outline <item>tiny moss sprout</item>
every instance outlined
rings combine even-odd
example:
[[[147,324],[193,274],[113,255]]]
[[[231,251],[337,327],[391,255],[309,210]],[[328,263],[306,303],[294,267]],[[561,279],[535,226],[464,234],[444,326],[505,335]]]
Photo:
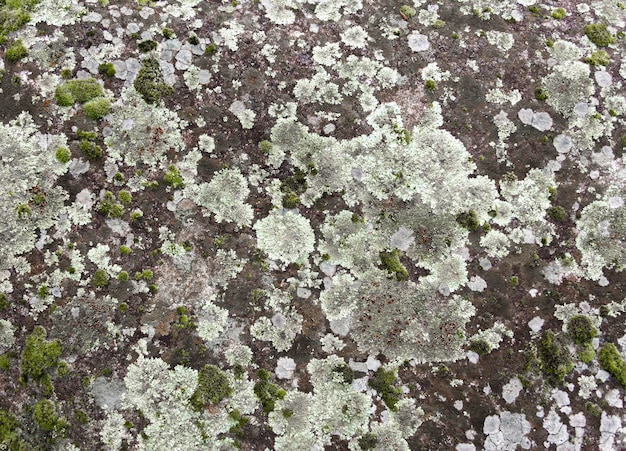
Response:
[[[260,380],[256,382],[253,389],[263,408],[263,412],[268,413],[274,411],[276,401],[283,399],[286,394],[285,391],[269,381],[269,373],[261,369],[258,374]]]
[[[548,98],[548,94],[547,93],[544,89],[540,88],[536,88],[534,92],[535,98],[540,101],[544,101]]]
[[[468,210],[470,211],[458,213],[455,219],[457,223],[464,228],[470,231],[476,231],[480,226],[480,222],[478,218],[477,213],[473,210]]]
[[[121,245],[119,249],[120,254],[124,256],[128,255],[131,253],[131,249],[127,246],[125,245]]]
[[[166,84],[157,59],[151,56],[143,60],[142,65],[133,83],[134,87],[147,103],[156,103],[163,97],[173,93],[173,88]]]
[[[511,287],[512,288],[516,288],[519,284],[519,280],[518,276],[512,276],[510,279],[509,284]]]
[[[165,39],[171,39],[174,35],[174,30],[166,27],[162,29],[162,34]]]
[[[120,271],[117,276],[118,281],[123,282],[125,282],[129,280],[129,275],[127,271]]]
[[[434,91],[436,88],[436,83],[434,80],[430,79],[428,79],[425,83],[424,85],[426,89],[430,91]]]
[[[59,358],[61,351],[61,346],[59,340],[47,341],[45,328],[36,325],[33,332],[26,337],[26,343],[21,355],[21,371],[20,382],[25,385],[31,380],[42,385],[45,391],[51,394],[53,390],[48,372],[49,369],[53,369],[57,367],[59,363]]]
[[[293,192],[289,192],[283,196],[282,203],[283,207],[287,209],[293,209],[297,208],[300,202],[300,198]]]
[[[211,55],[217,52],[217,48],[216,44],[212,43],[211,43],[207,45],[205,49],[205,54],[207,55]]]
[[[563,381],[564,377],[573,370],[573,365],[570,354],[566,346],[561,337],[556,335],[550,331],[546,331],[543,335],[538,346],[538,356],[540,360],[542,368],[549,377],[549,381],[557,384]]]
[[[483,339],[475,339],[470,342],[470,344],[469,349],[479,355],[485,355],[491,352],[491,347],[487,341]]]
[[[259,150],[265,154],[268,154],[272,149],[272,144],[271,142],[267,140],[263,140],[258,143],[258,146]]]
[[[198,37],[195,33],[191,33],[189,36],[188,41],[191,45],[196,45],[200,44],[200,41]]]

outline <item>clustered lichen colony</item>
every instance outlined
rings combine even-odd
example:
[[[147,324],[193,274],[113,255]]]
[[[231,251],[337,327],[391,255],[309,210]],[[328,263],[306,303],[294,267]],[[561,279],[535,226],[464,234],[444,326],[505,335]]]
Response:
[[[377,5],[343,0],[209,3],[196,0],[127,3],[13,0],[0,5],[0,37],[3,53],[0,210],[0,377],[6,392],[19,394],[0,401],[0,443],[8,449],[314,449],[347,447],[352,450],[438,448],[439,443],[420,441],[420,426],[456,423],[449,410],[438,412],[434,406],[452,394],[453,413],[473,419],[464,436],[447,436],[441,449],[508,449],[558,446],[562,449],[583,449],[585,433],[597,448],[612,449],[624,444],[621,409],[626,375],[623,300],[609,293],[624,287],[626,208],[624,55],[626,5],[612,0],[552,6],[528,0],[415,2]],[[462,375],[508,349],[526,364],[486,383]],[[493,315],[484,301],[495,293],[503,305],[523,292],[515,315]],[[490,415],[474,414],[468,400],[478,392]],[[492,386],[501,386],[503,399],[491,400]],[[536,312],[524,306],[538,298],[544,303]],[[432,394],[419,389],[440,377]],[[533,412],[525,404],[539,397],[543,400]]]

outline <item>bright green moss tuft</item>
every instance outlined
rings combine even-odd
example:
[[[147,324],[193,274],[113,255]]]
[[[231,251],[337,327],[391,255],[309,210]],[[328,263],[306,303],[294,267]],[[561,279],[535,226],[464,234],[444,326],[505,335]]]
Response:
[[[10,451],[26,451],[26,446],[19,438],[19,432],[17,419],[7,411],[0,410],[0,449],[6,449]]]
[[[79,79],[67,80],[57,87],[55,91],[55,100],[59,106],[70,106],[77,102],[83,104],[93,99],[103,96],[103,90],[96,80],[91,78],[87,79]]]
[[[99,97],[85,103],[83,107],[84,112],[87,117],[93,120],[98,120],[102,118],[107,115],[111,107],[111,104],[108,98],[103,97]]]
[[[401,398],[402,390],[394,386],[393,384],[396,378],[396,375],[394,371],[385,371],[381,366],[368,381],[369,386],[379,392],[384,402],[391,411],[396,411],[396,405]]]
[[[613,343],[607,343],[602,347],[598,353],[598,360],[603,369],[610,373],[617,381],[619,383],[626,389],[626,363]]]
[[[129,280],[129,275],[127,271],[120,271],[117,277],[118,280],[122,282],[125,282]]]
[[[291,192],[285,194],[282,199],[282,204],[284,208],[289,209],[294,209],[298,207],[300,203],[300,199],[295,193]]]
[[[566,14],[566,10],[564,8],[560,7],[557,7],[551,14],[552,18],[557,19],[555,20],[560,20],[564,18]]]
[[[12,64],[24,58],[28,55],[28,51],[24,46],[22,41],[19,39],[13,42],[5,51],[4,56],[5,61]]]
[[[597,50],[599,51],[593,52],[591,56],[583,59],[584,62],[592,66],[608,66],[610,63],[610,59],[608,54],[603,50]]]
[[[126,190],[121,190],[118,194],[118,199],[124,204],[130,204],[132,201],[132,196],[130,192]]]
[[[158,43],[152,40],[147,40],[137,43],[137,47],[140,52],[145,53],[149,52],[153,50],[157,47]]]
[[[416,9],[408,5],[402,5],[400,8],[400,12],[402,16],[408,19],[416,15]]]
[[[71,153],[70,151],[67,147],[61,146],[56,150],[55,155],[55,157],[59,163],[65,164],[65,163],[69,162],[71,158]]]
[[[33,406],[33,417],[35,424],[45,432],[50,433],[55,437],[64,436],[68,425],[66,421],[58,417],[57,415],[55,406],[53,402],[47,399],[42,399]]]
[[[260,151],[266,154],[268,154],[272,149],[272,144],[271,142],[267,140],[263,140],[258,143],[258,147]]]
[[[131,253],[131,249],[128,246],[122,245],[119,249],[120,254],[124,256],[128,255]]]
[[[589,24],[584,27],[584,31],[585,35],[589,38],[589,40],[599,47],[607,47],[615,42],[613,37],[607,29],[606,24]]]
[[[149,57],[143,60],[142,66],[137,75],[133,84],[134,87],[147,103],[155,103],[163,97],[173,93],[173,88],[165,83],[165,81],[157,59],[153,57]]]
[[[164,176],[164,183],[169,186],[175,189],[180,189],[184,188],[184,184],[183,179],[178,170],[174,165],[169,165]]]
[[[535,98],[540,101],[544,101],[548,98],[548,94],[547,93],[544,89],[540,88],[536,88],[534,92]]]
[[[436,83],[434,80],[430,79],[429,79],[425,82],[424,86],[427,90],[432,91],[434,91],[436,88]]]

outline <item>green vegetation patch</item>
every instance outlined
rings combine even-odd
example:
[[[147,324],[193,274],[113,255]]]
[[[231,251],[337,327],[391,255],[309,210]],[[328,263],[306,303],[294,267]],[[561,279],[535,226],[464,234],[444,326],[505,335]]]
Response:
[[[476,231],[480,227],[480,223],[477,214],[474,210],[468,210],[470,211],[458,213],[456,217],[456,222],[464,228],[470,231]]]
[[[276,401],[283,399],[286,393],[285,391],[269,381],[269,373],[261,369],[258,373],[260,380],[256,382],[253,389],[262,406],[265,413],[272,412],[275,408]]]
[[[134,87],[147,103],[155,103],[163,97],[173,93],[173,88],[164,82],[165,81],[157,59],[153,57],[148,57],[143,60],[142,65],[137,75],[133,84]]]
[[[21,355],[21,371],[20,382],[26,384],[30,380],[40,383],[51,390],[50,381],[48,370],[58,367],[59,361],[61,350],[60,340],[46,341],[46,330],[40,326],[36,326],[33,331],[26,339],[26,343]]]
[[[538,346],[538,356],[540,360],[543,371],[549,376],[549,381],[553,383],[558,383],[562,382],[564,378],[573,368],[573,364],[571,360],[571,355],[561,337],[557,336],[552,331],[548,331],[543,334]]]
[[[233,390],[229,383],[228,377],[225,372],[220,369],[215,365],[207,364],[198,372],[198,385],[190,400],[193,407],[198,410],[202,409],[208,404],[217,404],[225,398],[231,395]]]
[[[389,251],[381,251],[379,255],[381,262],[380,267],[390,273],[395,273],[396,279],[399,281],[404,281],[408,280],[408,272],[406,268],[402,264],[399,259],[399,254],[397,249]]]
[[[19,439],[18,430],[18,423],[15,417],[8,412],[0,409],[0,449],[6,449],[12,451],[24,451],[26,448],[24,443]]]
[[[582,346],[591,343],[592,339],[596,337],[598,333],[597,329],[593,325],[589,317],[585,315],[575,315],[568,321],[567,328],[568,333],[576,344]]]
[[[608,66],[610,63],[610,59],[608,54],[603,50],[599,50],[592,53],[590,57],[584,58],[582,61],[592,66]]]
[[[110,63],[101,63],[98,67],[98,73],[101,75],[109,77],[113,77],[115,74],[115,69],[112,63],[108,62]]]
[[[23,44],[23,42],[19,39],[13,42],[6,50],[4,54],[4,59],[9,63],[15,63],[20,60],[24,58],[28,55],[28,51]]]
[[[58,105],[67,107],[77,103],[83,104],[99,97],[103,97],[103,92],[102,88],[95,79],[91,78],[86,79],[80,79],[66,80],[56,88],[54,97]]]
[[[97,211],[102,214],[109,218],[118,218],[122,216],[124,212],[124,208],[122,204],[116,201],[114,195],[110,191],[106,191],[103,197],[97,205]]]
[[[102,118],[107,115],[111,107],[111,104],[108,98],[103,97],[99,97],[85,103],[83,107],[84,112],[87,117],[93,120],[98,120]]]
[[[613,37],[607,29],[606,24],[589,24],[584,27],[584,32],[588,39],[592,42],[599,47],[606,47],[611,44],[615,42]]]
[[[626,363],[613,343],[607,343],[602,347],[598,353],[598,360],[603,369],[610,373],[622,386],[622,387],[626,389]]]
[[[373,376],[368,381],[369,386],[379,392],[386,406],[392,411],[396,411],[396,405],[401,398],[402,390],[394,386],[393,384],[396,378],[396,375],[394,371],[386,371],[380,366]]]
[[[169,165],[164,176],[164,183],[174,189],[180,189],[184,188],[184,184],[183,179],[178,170],[174,165]]]
[[[0,2],[0,44],[6,42],[6,34],[16,31],[30,21],[30,12],[32,12],[39,1],[37,0],[4,0]]]

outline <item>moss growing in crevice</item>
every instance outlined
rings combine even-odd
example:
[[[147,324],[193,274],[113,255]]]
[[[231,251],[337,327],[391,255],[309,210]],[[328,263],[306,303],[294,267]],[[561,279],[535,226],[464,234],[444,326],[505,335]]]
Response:
[[[396,378],[396,375],[394,371],[385,371],[381,366],[368,381],[369,386],[379,392],[386,406],[392,411],[396,411],[396,405],[399,401],[401,397],[402,391],[401,389],[394,386],[393,384]]]
[[[608,343],[602,347],[598,353],[598,360],[603,369],[610,373],[622,387],[626,389],[626,362],[621,356],[614,344]]]
[[[21,371],[20,382],[26,384],[31,380],[43,385],[46,392],[52,393],[52,388],[48,371],[57,367],[59,363],[59,358],[61,351],[61,346],[59,340],[47,341],[45,329],[40,326],[36,326],[33,331],[26,339],[26,343],[21,355]]]
[[[379,255],[381,262],[380,267],[390,273],[395,273],[396,279],[399,281],[408,281],[408,272],[402,264],[399,259],[399,254],[397,249],[389,251],[381,251]]]

